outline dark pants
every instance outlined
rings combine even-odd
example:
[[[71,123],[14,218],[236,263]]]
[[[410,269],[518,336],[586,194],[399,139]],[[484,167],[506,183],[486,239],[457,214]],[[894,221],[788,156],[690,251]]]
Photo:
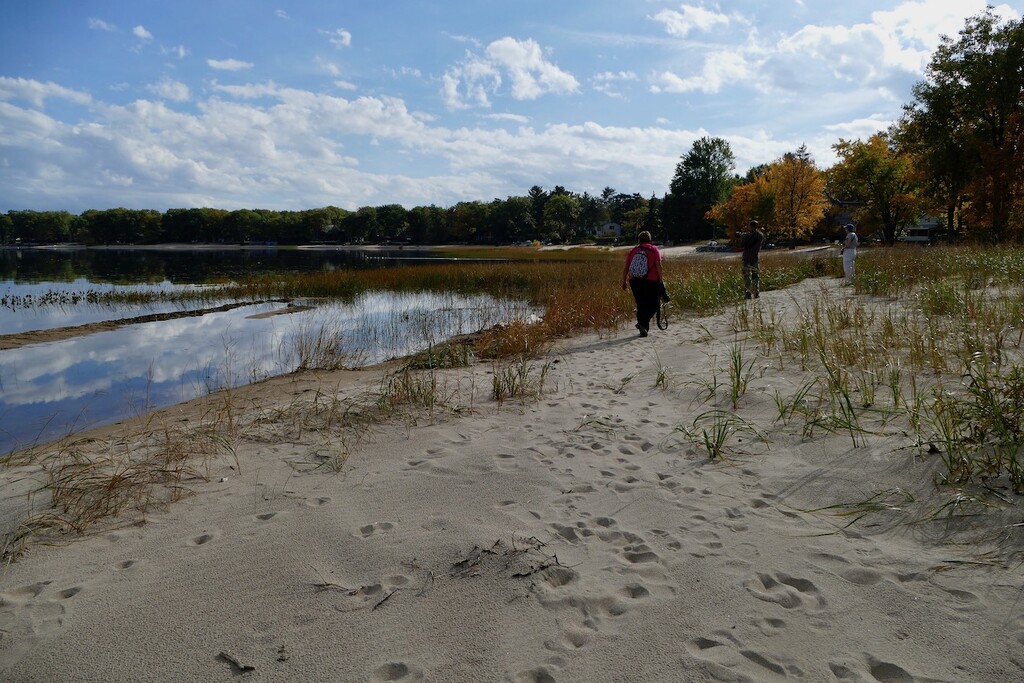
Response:
[[[636,305],[637,326],[640,330],[645,332],[649,330],[651,320],[657,311],[661,294],[661,285],[656,281],[644,279],[630,278],[630,286]]]
[[[756,264],[744,264],[742,271],[746,298],[749,299],[753,296],[755,298],[759,298],[759,266]]]

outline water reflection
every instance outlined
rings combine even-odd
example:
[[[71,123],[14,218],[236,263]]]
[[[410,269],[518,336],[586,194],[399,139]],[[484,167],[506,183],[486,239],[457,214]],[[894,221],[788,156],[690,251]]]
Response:
[[[0,249],[0,280],[15,283],[39,282],[62,283],[84,280],[94,283],[138,283],[207,284],[265,272],[311,272],[343,269],[387,267],[389,260],[398,259],[409,262],[433,258],[433,252],[424,249],[329,247],[314,248],[211,248],[193,249],[161,248],[107,249],[62,248],[58,249]]]
[[[0,351],[0,453],[84,429],[190,399],[219,388],[238,385],[294,370],[298,366],[300,341],[323,330],[341,335],[343,351],[353,365],[368,364],[407,354],[447,338],[481,329],[514,316],[528,315],[524,305],[483,296],[370,293],[349,304],[336,303],[320,304],[310,311],[261,318],[252,316],[282,307],[278,304],[260,304],[191,318],[145,323],[62,341]]]
[[[154,301],[143,304],[102,304],[83,301],[75,304],[12,305],[0,306],[0,334],[9,334],[129,318],[140,315],[175,312],[200,307],[212,307],[221,302],[190,302],[178,303]],[[84,297],[87,293],[126,292],[164,292],[196,288],[200,285],[175,285],[167,281],[149,284],[116,285],[108,283],[94,283],[85,279],[81,278],[59,285],[61,293],[65,294],[67,300],[76,295]],[[54,283],[16,283],[9,281],[0,283],[0,302],[15,297],[20,301],[31,300],[37,302],[46,297],[54,288]]]

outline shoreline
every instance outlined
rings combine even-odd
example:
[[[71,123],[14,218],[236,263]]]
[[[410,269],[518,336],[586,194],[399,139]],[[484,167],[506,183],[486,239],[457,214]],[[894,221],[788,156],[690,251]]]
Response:
[[[131,679],[230,681],[244,670],[249,680],[473,680],[477,681],[748,680],[980,681],[1017,679],[1024,671],[1018,653],[1024,622],[1015,608],[1024,580],[1011,564],[997,564],[994,541],[968,531],[973,524],[997,529],[1013,523],[1013,511],[989,510],[988,517],[927,523],[953,492],[931,485],[938,457],[910,451],[911,439],[893,428],[852,443],[849,434],[805,431],[779,420],[774,392],[798,392],[804,377],[797,363],[758,357],[756,340],[736,338],[732,308],[710,317],[673,319],[670,329],[641,340],[630,330],[565,338],[525,376],[545,382],[541,393],[497,402],[489,392],[500,367],[487,362],[431,373],[438,400],[428,408],[395,403],[379,420],[369,409],[397,376],[400,362],[363,370],[298,373],[211,395],[84,436],[80,454],[149,453],[177,428],[197,441],[174,446],[202,476],[188,478],[181,500],[131,511],[56,545],[33,544],[0,574],[0,671],[7,680]],[[785,319],[822,297],[840,304],[854,295],[829,278],[764,293],[755,306]],[[760,432],[732,432],[724,458],[710,460],[693,428],[714,409],[735,415]],[[725,360],[741,342],[758,368],[734,409],[725,395],[708,396],[709,378],[725,377]],[[25,513],[24,485],[10,484],[0,519]],[[230,427],[230,450],[203,451],[199,435]],[[41,476],[28,465],[4,472],[9,483]]]

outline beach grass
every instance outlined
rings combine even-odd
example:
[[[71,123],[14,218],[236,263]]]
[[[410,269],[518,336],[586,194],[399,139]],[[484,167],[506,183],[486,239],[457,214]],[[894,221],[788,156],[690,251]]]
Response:
[[[711,374],[694,380],[698,403],[712,404],[676,430],[716,461],[729,456],[738,437],[770,444],[771,430],[741,415],[750,385],[764,374],[760,356],[794,376],[791,391],[773,390],[778,429],[798,428],[808,440],[822,433],[845,435],[854,449],[863,447],[872,436],[911,435],[921,459],[936,458],[940,472],[934,483],[962,492],[964,501],[987,501],[984,490],[1024,493],[1024,376],[1021,366],[1024,256],[1012,250],[978,247],[863,249],[853,289],[820,286],[795,302],[796,313],[781,317],[768,301],[744,302],[740,271],[735,260],[676,259],[666,263],[666,282],[679,316],[692,318],[733,309],[734,338],[721,351],[728,359],[720,380],[714,355]],[[312,460],[338,472],[375,422],[421,411],[431,418],[441,410],[447,415],[473,409],[477,389],[444,372],[489,363],[491,399],[498,405],[512,398],[525,401],[543,396],[548,380],[550,350],[557,339],[586,331],[606,334],[622,328],[632,317],[632,298],[621,289],[621,254],[598,251],[562,259],[414,266],[379,270],[266,276],[220,288],[218,298],[343,298],[372,289],[482,293],[530,302],[543,315],[505,320],[464,340],[438,341],[386,374],[376,394],[353,402],[330,391],[243,424],[230,391],[202,428],[164,433],[163,442],[133,453],[85,457],[73,440],[34,450],[31,461],[48,472],[41,495],[49,495],[52,503],[31,518],[7,541],[10,548],[46,528],[82,530],[111,515],[138,514],[186,495],[188,482],[206,477],[210,458],[223,456],[242,432],[271,438],[324,434]],[[830,256],[775,253],[762,256],[762,293],[815,277],[840,277],[840,265]],[[336,331],[326,327],[298,336],[300,367],[330,369],[344,366],[347,358]],[[673,370],[657,361],[655,388],[666,390]],[[719,389],[728,389],[729,411],[717,404]],[[708,333],[700,343],[712,344],[716,336]]]

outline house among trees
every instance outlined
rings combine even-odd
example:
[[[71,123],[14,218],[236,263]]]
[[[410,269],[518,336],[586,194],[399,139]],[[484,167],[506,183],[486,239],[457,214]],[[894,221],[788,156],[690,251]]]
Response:
[[[599,239],[604,238],[618,238],[622,237],[622,229],[621,225],[615,222],[607,222],[595,228],[595,237]]]
[[[905,233],[897,238],[898,242],[910,243],[931,244],[935,242],[940,236],[944,227],[943,223],[943,219],[935,216],[925,215],[913,226],[906,229]]]

